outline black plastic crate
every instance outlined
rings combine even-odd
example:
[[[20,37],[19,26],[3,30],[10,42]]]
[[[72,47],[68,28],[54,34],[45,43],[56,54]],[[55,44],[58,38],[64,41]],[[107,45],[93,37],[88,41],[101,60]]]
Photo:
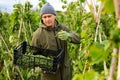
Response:
[[[46,49],[44,49],[28,45],[29,44],[25,41],[23,42],[19,45],[16,47],[15,46],[14,53],[14,59],[13,64],[18,65],[16,66],[20,66],[24,68],[32,68],[39,67],[45,72],[56,72],[59,67],[61,62],[62,54],[63,50],[62,49],[58,49],[57,51]]]

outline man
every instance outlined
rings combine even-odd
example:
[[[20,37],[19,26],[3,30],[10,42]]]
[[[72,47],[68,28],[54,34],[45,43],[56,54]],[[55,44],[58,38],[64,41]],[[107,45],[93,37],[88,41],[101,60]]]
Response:
[[[67,51],[67,42],[69,42],[73,43],[78,44],[80,43],[80,39],[79,35],[72,31],[66,27],[58,23],[58,21],[56,19],[56,13],[53,7],[54,6],[52,6],[48,3],[46,3],[42,8],[40,13],[42,25],[34,32],[32,40],[32,45],[38,47],[42,47],[40,48],[55,50],[59,49],[63,49],[62,57],[62,61],[60,67],[58,68],[56,73],[54,74],[50,73],[46,73],[42,72],[41,76],[41,80],[71,80],[72,76],[70,64]]]

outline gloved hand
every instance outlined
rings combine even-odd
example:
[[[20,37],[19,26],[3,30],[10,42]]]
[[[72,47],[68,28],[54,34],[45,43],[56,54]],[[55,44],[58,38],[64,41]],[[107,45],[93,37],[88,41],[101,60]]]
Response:
[[[70,33],[69,33],[65,31],[62,30],[56,34],[56,38],[57,37],[62,40],[67,40],[71,41],[71,37]]]

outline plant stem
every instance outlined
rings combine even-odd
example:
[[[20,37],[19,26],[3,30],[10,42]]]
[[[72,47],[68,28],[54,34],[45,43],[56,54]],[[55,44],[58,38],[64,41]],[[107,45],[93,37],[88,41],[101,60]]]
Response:
[[[119,28],[120,30],[120,0],[113,0],[114,4],[116,17],[118,21],[117,24],[117,28]],[[120,80],[120,47],[118,43],[119,48],[118,49],[118,67],[117,80]]]
[[[24,21],[23,23],[23,27],[24,31],[23,29],[25,36],[25,40],[28,41],[27,38],[27,32],[26,34],[27,31],[25,26],[27,25],[27,21],[26,24]]]
[[[31,35],[32,37],[32,31],[30,22],[29,20],[29,26]]]
[[[18,72],[20,76],[21,80],[25,80],[24,79],[22,75],[18,66],[15,66],[15,68]]]
[[[21,18],[20,22],[20,26],[18,36],[18,40],[20,37],[20,36],[22,29],[23,19]]]
[[[114,4],[116,17],[118,21],[118,26],[116,27],[120,28],[120,4],[119,6],[120,0],[113,0]]]
[[[85,62],[85,66],[83,72],[83,76],[85,72],[87,67],[88,61],[86,60]]]
[[[102,4],[103,3],[99,4],[98,13],[97,11],[96,18],[97,25],[95,37],[94,41],[96,42],[97,40],[98,30],[100,26],[100,17],[102,9]]]
[[[12,54],[11,54],[7,44],[6,43],[4,39],[0,33],[0,38],[1,38],[8,52],[8,54],[11,58],[13,61],[13,57]]]
[[[11,80],[8,68],[8,66],[5,60],[4,59],[4,64],[5,66],[8,79]]]
[[[108,70],[106,65],[106,61],[103,62],[104,68],[105,76],[106,80],[108,75]]]
[[[97,40],[98,30],[100,26],[100,19],[97,24],[97,26],[95,36],[94,42],[98,41]]]
[[[118,71],[117,76],[117,80],[120,80],[120,47],[119,45],[119,49],[118,52],[119,50],[118,54],[119,52],[118,56],[119,54],[118,61]]]
[[[113,0],[115,9],[116,18],[119,19],[120,17],[120,5],[119,7],[120,0]]]
[[[117,48],[114,48],[113,50],[111,63],[109,77],[108,75],[108,80],[113,80],[114,74],[116,68],[117,62]]]

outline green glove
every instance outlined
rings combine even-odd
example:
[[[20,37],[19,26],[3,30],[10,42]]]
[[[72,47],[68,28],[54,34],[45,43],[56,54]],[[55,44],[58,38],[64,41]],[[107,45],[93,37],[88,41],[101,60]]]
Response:
[[[67,40],[71,41],[71,37],[70,33],[69,33],[65,31],[62,30],[56,34],[56,38],[57,37],[62,40]]]

